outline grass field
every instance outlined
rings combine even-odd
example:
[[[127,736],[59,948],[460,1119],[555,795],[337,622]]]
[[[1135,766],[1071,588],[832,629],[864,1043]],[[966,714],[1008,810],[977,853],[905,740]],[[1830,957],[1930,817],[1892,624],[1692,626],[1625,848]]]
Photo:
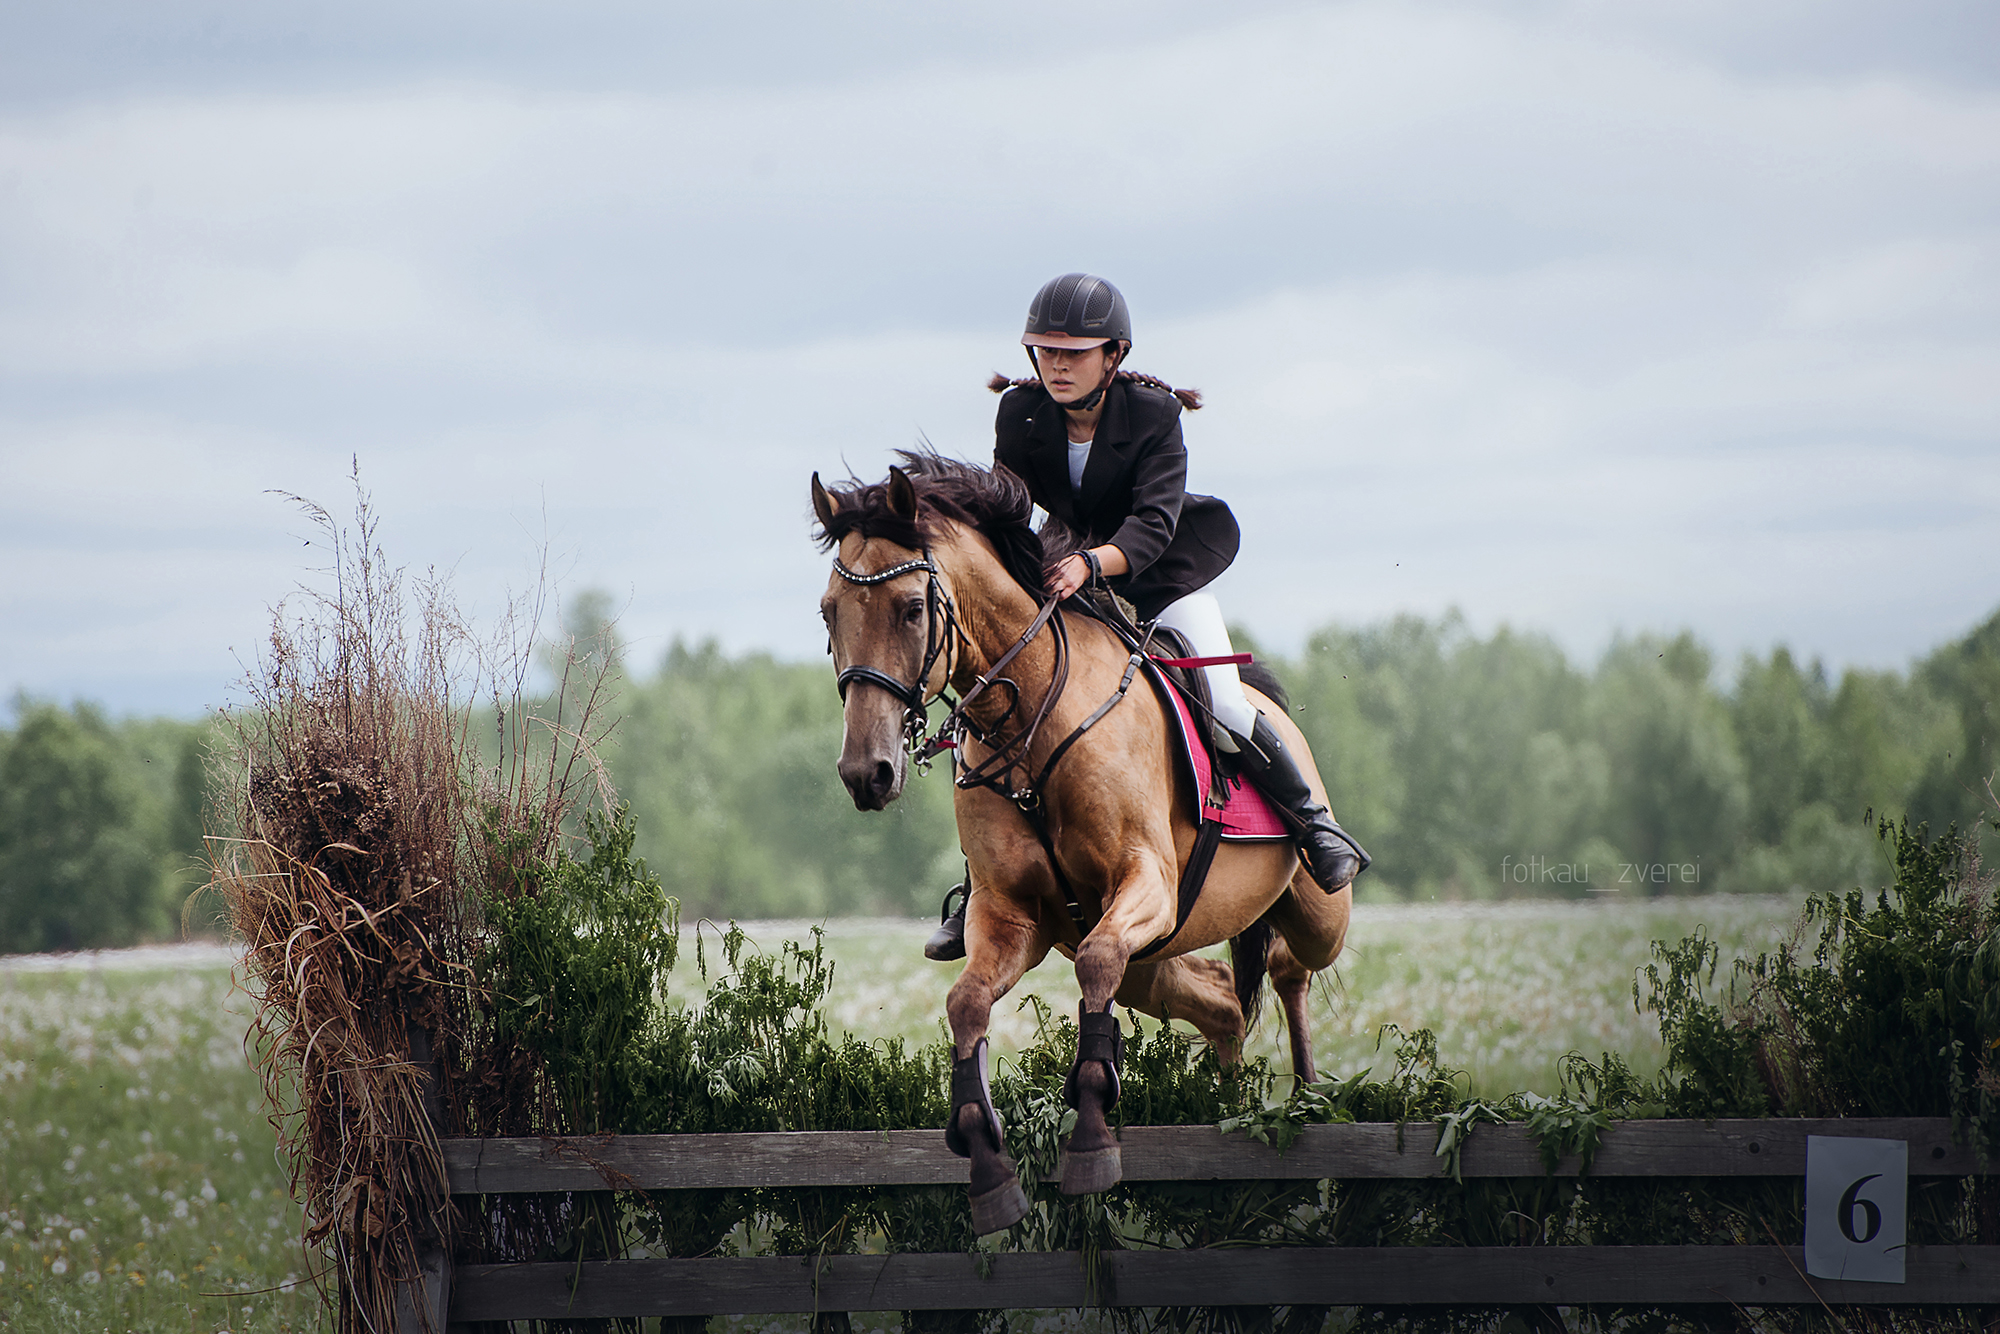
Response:
[[[0,1328],[24,1331],[180,1330],[285,1331],[322,1327],[270,1126],[243,1053],[245,998],[233,992],[226,953],[192,948],[63,961],[0,961]],[[1786,936],[1798,910],[1795,900],[1710,898],[1665,901],[1358,907],[1348,953],[1314,1000],[1322,1073],[1346,1074],[1370,1064],[1381,1024],[1434,1028],[1445,1059],[1470,1071],[1473,1092],[1552,1091],[1563,1052],[1616,1050],[1642,1073],[1658,1068],[1657,1032],[1632,1006],[1632,979],[1655,938],[1677,940],[1702,923],[1730,955],[1753,954]],[[943,996],[958,969],[925,961],[919,949],[929,923],[837,920],[826,925],[829,952],[837,962],[832,1023],[864,1036],[926,1041],[937,1034]],[[1073,1014],[1077,991],[1065,964],[1054,956],[1022,986]],[[996,1045],[1004,1056],[1032,1034],[1032,1017],[1015,994],[996,1012]],[[750,923],[751,939],[769,950],[810,923]],[[1251,1047],[1275,1056],[1284,1039],[1268,1010]],[[693,994],[699,979],[686,952],[676,989]]]
[[[1374,1062],[1376,1037],[1384,1023],[1436,1031],[1444,1059],[1468,1071],[1475,1093],[1554,1092],[1556,1062],[1566,1051],[1617,1051],[1641,1074],[1655,1073],[1660,1061],[1657,1027],[1632,1004],[1633,973],[1648,961],[1650,940],[1677,941],[1702,924],[1730,956],[1752,955],[1788,936],[1801,904],[1790,898],[1713,896],[1685,899],[1494,904],[1364,905],[1357,907],[1347,950],[1315,988],[1313,1022],[1320,1073],[1349,1074]],[[825,923],[829,952],[838,962],[830,1021],[859,1034],[923,1041],[938,1035],[944,997],[959,966],[928,963],[920,954],[928,923],[844,920]],[[994,1044],[1005,1055],[1032,1037],[1033,1015],[1022,998],[1038,993],[1059,1013],[1074,1015],[1079,999],[1072,972],[1053,954],[995,1012]],[[1269,997],[1249,1049],[1288,1067],[1283,1032]],[[810,922],[748,924],[753,940],[766,949],[809,930]]]
[[[306,1329],[318,1326],[317,1298],[300,1280],[310,1272],[297,1240],[300,1214],[290,1202],[258,1088],[244,1054],[244,997],[232,993],[229,965],[211,949],[172,971],[135,966],[162,952],[135,951],[100,968],[0,972],[0,1241],[0,1324],[25,1331]]]

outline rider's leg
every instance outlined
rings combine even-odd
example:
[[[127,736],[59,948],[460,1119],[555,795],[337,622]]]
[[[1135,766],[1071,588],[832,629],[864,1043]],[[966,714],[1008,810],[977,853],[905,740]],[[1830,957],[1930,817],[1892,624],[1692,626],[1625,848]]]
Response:
[[[1234,652],[1217,599],[1212,594],[1198,592],[1183,597],[1168,605],[1157,618],[1160,625],[1179,631],[1189,641],[1196,657],[1227,657]],[[1235,737],[1248,737],[1259,715],[1243,691],[1238,670],[1233,663],[1200,668],[1209,686],[1214,716]]]
[[[1309,873],[1329,893],[1349,883],[1371,860],[1356,840],[1340,827],[1316,796],[1291,750],[1245,696],[1235,665],[1203,667],[1209,685],[1215,717],[1233,736],[1244,774],[1291,819]],[[1226,657],[1234,651],[1217,601],[1212,595],[1198,592],[1177,600],[1161,612],[1159,622],[1183,633],[1199,657]]]
[[[1371,861],[1356,839],[1339,826],[1328,809],[1312,791],[1309,781],[1288,746],[1260,713],[1237,758],[1244,774],[1291,820],[1308,873],[1329,894],[1349,884]]]

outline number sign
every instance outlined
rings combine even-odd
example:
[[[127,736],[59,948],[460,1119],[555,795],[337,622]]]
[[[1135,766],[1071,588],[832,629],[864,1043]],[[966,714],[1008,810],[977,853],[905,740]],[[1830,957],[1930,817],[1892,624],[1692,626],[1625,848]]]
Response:
[[[1805,1267],[1809,1276],[1839,1280],[1901,1283],[1905,1281],[1906,1208],[1908,1183],[1907,1141],[1808,1135],[1805,1201]]]

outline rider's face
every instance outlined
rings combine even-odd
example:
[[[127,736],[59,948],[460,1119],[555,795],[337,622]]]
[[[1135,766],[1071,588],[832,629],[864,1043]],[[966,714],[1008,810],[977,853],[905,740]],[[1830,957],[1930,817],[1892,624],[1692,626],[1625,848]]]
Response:
[[[1036,362],[1043,384],[1056,403],[1067,404],[1083,399],[1095,391],[1102,382],[1111,358],[1111,344],[1081,350],[1040,347],[1035,348]]]

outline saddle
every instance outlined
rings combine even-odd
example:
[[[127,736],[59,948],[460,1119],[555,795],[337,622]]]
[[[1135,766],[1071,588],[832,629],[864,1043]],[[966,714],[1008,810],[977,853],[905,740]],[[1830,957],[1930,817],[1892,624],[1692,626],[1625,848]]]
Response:
[[[1183,775],[1192,784],[1203,823],[1218,822],[1220,838],[1232,841],[1290,840],[1293,832],[1258,790],[1243,779],[1231,755],[1216,744],[1217,730],[1206,672],[1174,663],[1197,656],[1180,632],[1153,623],[1150,635],[1132,617],[1129,604],[1101,586],[1074,599],[1093,617],[1109,627],[1131,651],[1145,647],[1145,670],[1169,718],[1169,740]],[[1287,694],[1268,669],[1254,663],[1238,667],[1245,682],[1288,710]]]

